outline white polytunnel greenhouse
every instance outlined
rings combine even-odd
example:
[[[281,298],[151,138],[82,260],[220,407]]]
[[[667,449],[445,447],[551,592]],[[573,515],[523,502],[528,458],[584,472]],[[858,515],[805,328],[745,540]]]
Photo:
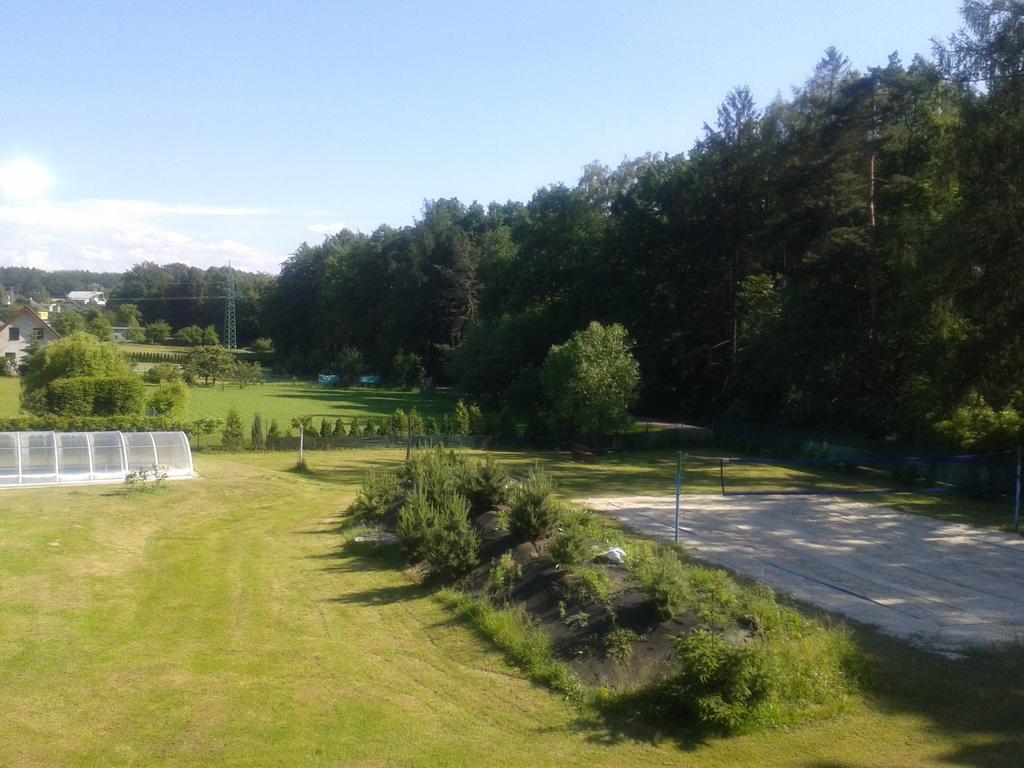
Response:
[[[0,432],[0,487],[124,482],[131,473],[156,472],[168,479],[194,478],[191,448],[184,432],[148,432],[126,433],[114,432]]]

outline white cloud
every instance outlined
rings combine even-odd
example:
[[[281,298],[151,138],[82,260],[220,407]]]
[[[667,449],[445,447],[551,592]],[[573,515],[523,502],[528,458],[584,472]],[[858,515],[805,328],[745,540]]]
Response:
[[[348,228],[348,225],[342,222],[334,222],[332,223],[310,224],[306,227],[309,232],[324,236],[331,236],[336,234],[344,229]]]
[[[185,233],[191,231],[206,231],[211,226],[218,230],[233,229],[231,219],[249,219],[272,216],[280,212],[269,208],[162,203],[140,200],[102,199],[84,199],[65,203],[38,203],[0,206],[0,263],[49,269],[76,268],[104,271],[120,271],[142,261],[161,263],[182,262],[201,267],[225,264],[230,260],[233,265],[246,270],[276,272],[283,257],[229,238]]]

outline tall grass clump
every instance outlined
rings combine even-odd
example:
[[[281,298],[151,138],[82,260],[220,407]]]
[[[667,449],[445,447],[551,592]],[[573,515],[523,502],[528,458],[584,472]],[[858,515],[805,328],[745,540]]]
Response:
[[[487,600],[474,597],[452,589],[445,589],[439,595],[440,599],[459,616],[473,624],[480,633],[493,642],[506,653],[508,659],[523,670],[531,680],[549,687],[579,701],[583,696],[584,688],[579,679],[567,665],[555,659],[550,638],[520,606],[509,606],[497,607]]]

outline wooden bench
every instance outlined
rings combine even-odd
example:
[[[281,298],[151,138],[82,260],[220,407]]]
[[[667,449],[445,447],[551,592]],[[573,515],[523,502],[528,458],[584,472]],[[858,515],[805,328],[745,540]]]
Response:
[[[577,444],[573,444],[571,447],[571,457],[573,461],[579,461],[583,463],[594,463],[595,459],[594,453],[587,448],[587,446]]]

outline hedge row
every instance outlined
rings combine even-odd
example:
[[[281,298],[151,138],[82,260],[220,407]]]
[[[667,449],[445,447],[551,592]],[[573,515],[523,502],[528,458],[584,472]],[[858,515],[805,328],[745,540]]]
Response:
[[[125,357],[132,362],[151,363],[176,363],[180,364],[184,362],[186,356],[186,352],[164,352],[140,350],[124,351]]]
[[[47,410],[52,413],[61,414],[68,417],[129,415],[141,413],[145,402],[145,387],[137,376],[80,376],[53,381],[47,386],[46,393]]]
[[[30,431],[81,432],[117,431],[128,432],[161,431],[180,431],[193,432],[195,425],[191,422],[183,422],[164,417],[151,417],[139,415],[101,416],[82,416],[70,417],[51,415],[0,418],[0,432]]]

